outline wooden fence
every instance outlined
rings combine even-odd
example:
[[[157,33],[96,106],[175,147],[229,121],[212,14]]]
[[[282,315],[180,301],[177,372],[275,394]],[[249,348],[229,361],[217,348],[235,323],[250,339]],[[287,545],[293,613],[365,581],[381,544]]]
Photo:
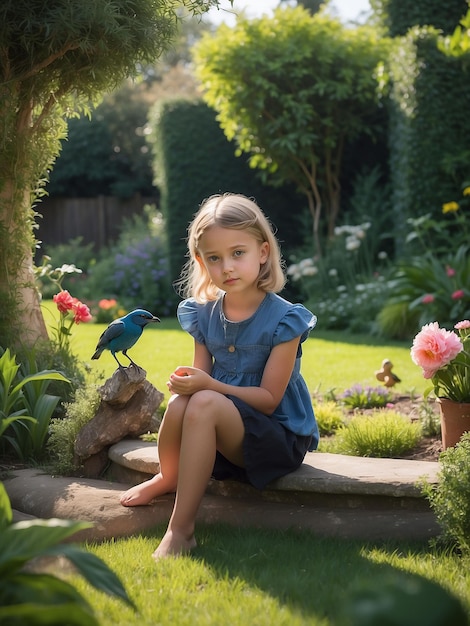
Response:
[[[60,197],[46,198],[36,207],[36,211],[42,215],[38,220],[37,238],[42,241],[44,246],[67,243],[72,239],[81,237],[84,245],[92,243],[97,252],[102,248],[115,241],[119,235],[123,220],[132,218],[133,215],[142,214],[144,205],[149,204],[155,204],[157,198],[145,198],[136,193],[132,198],[124,199],[114,197],[102,196],[91,198],[64,198]]]

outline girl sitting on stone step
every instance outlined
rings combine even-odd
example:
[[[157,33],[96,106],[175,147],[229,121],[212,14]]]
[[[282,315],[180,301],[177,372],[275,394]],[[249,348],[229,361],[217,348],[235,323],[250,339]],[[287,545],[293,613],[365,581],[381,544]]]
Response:
[[[316,317],[301,304],[293,304],[278,296],[285,283],[279,246],[267,219],[255,202],[240,194],[214,195],[204,202],[190,225],[188,238],[189,258],[180,282],[186,299],[180,303],[177,314],[181,325],[194,339],[193,366],[180,366],[169,376],[168,388],[172,394],[159,431],[158,446],[160,472],[151,479],[124,492],[120,500],[123,506],[145,505],[157,496],[176,491],[175,503],[166,533],[153,555],[155,559],[185,553],[196,546],[195,518],[210,478],[243,480],[261,490],[271,481],[297,469],[301,464],[307,451],[318,446],[318,430],[308,389],[300,373],[301,347],[316,323]]]

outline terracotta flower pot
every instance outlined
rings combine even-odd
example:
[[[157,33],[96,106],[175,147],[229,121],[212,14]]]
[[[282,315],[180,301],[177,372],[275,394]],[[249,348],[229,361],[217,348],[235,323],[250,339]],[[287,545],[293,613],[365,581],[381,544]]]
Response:
[[[461,403],[455,402],[446,398],[437,398],[440,407],[441,427],[441,434],[443,449],[455,446],[459,441],[464,432],[470,431],[470,403]]]

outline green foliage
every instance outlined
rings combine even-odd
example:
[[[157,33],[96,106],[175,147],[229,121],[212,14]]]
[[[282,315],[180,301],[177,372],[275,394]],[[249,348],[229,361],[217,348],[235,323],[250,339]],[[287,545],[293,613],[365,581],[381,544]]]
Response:
[[[470,293],[467,287],[470,282],[470,263],[468,243],[470,236],[468,221],[470,186],[465,186],[463,198],[460,202],[451,201],[444,204],[439,219],[433,218],[428,214],[408,220],[409,230],[405,240],[404,257],[397,264],[393,271],[389,285],[388,299],[378,317],[378,325],[382,334],[389,337],[406,338],[416,333],[423,324],[435,321],[451,330],[456,321],[467,319],[470,315]]]
[[[434,410],[433,403],[432,405],[427,397],[423,397],[422,401],[420,404],[418,412],[418,418],[421,425],[422,435],[425,437],[439,436],[441,432],[440,417],[439,413]]]
[[[77,389],[74,400],[65,406],[65,416],[62,418],[53,419],[50,425],[50,435],[47,446],[53,468],[55,473],[65,475],[74,473],[77,469],[75,461],[74,443],[79,432],[95,415],[99,405],[100,397],[95,384],[88,384],[78,389]]]
[[[173,315],[176,303],[176,297],[171,285],[168,267],[168,259],[167,240],[160,222],[160,218],[153,208],[147,207],[146,217],[135,216],[133,221],[125,221],[117,243],[100,254],[100,259],[88,268],[85,288],[89,298],[116,298],[124,309],[131,310],[138,307],[147,309],[162,317]]]
[[[442,528],[444,538],[450,540],[463,552],[468,556],[470,551],[470,433],[464,433],[459,443],[454,447],[446,449],[440,456],[440,467],[437,486],[424,485],[423,489],[429,500],[431,506]]]
[[[311,16],[303,7],[276,10],[273,18],[241,19],[234,28],[220,27],[215,36],[205,37],[195,46],[196,73],[202,82],[206,101],[216,109],[221,126],[229,140],[235,139],[239,153],[247,153],[252,167],[260,169],[265,179],[275,183],[292,182],[306,197],[312,218],[316,252],[320,253],[320,232],[332,236],[339,209],[339,183],[344,143],[366,132],[373,136],[378,130],[377,65],[384,59],[388,46],[388,40],[369,27],[347,28],[322,12]]]
[[[461,182],[468,179],[468,147],[466,139],[470,132],[470,119],[462,103],[470,102],[470,83],[467,78],[464,57],[448,56],[437,48],[442,39],[439,32],[429,27],[411,29],[406,36],[396,41],[390,60],[390,72],[393,85],[391,91],[390,157],[391,179],[393,187],[393,209],[396,227],[398,250],[401,255],[407,232],[407,219],[429,213],[433,218],[440,213],[442,205],[452,199],[455,190]]]
[[[378,168],[374,168],[368,172],[364,171],[355,177],[351,198],[346,204],[348,221],[335,229],[335,237],[329,241],[323,257],[314,261],[307,253],[307,258],[288,267],[288,273],[301,294],[302,299],[318,316],[324,328],[347,329],[352,332],[376,332],[375,320],[388,295],[389,254],[391,249],[391,222],[388,195],[388,189]],[[296,254],[296,258],[302,255],[301,251]]]
[[[322,402],[318,404],[314,404],[314,411],[319,431],[321,436],[326,436],[334,434],[337,431],[344,425],[344,415],[341,409],[336,402],[330,401]]]
[[[388,389],[384,387],[374,387],[364,386],[360,384],[357,384],[345,390],[341,396],[341,400],[344,405],[351,409],[359,409],[382,408],[392,400],[392,392]]]
[[[46,371],[38,371],[32,358],[22,369],[16,362],[16,358],[7,347],[6,351],[0,348],[0,444],[3,449],[10,449],[22,460],[33,457],[37,458],[41,456],[48,431],[50,420],[59,400],[57,396],[47,394],[48,385],[52,380],[69,382],[60,372],[50,370]]]
[[[187,227],[202,200],[215,193],[231,192],[244,194],[256,199],[281,235],[287,249],[302,244],[306,235],[302,223],[302,217],[307,211],[301,198],[287,185],[275,190],[264,186],[243,159],[234,157],[234,145],[229,143],[217,124],[215,112],[202,102],[178,99],[159,103],[152,109],[149,124],[152,130],[149,139],[154,157],[154,170],[161,197],[161,208],[165,221],[168,240],[172,243],[169,249],[170,271],[172,281],[176,280],[186,259],[186,248]]]
[[[448,0],[444,3],[440,0],[415,0],[411,3],[400,0],[369,0],[375,14],[379,17],[382,23],[392,37],[406,34],[410,27],[430,25],[447,33],[453,32],[456,24],[467,9],[467,0]]]
[[[406,417],[394,411],[378,410],[371,414],[360,415],[353,417],[349,423],[338,434],[338,452],[355,456],[395,458],[412,449],[418,442],[421,436],[421,427],[419,423],[413,423]]]
[[[130,607],[135,608],[120,580],[108,566],[95,555],[72,544],[60,544],[77,532],[91,526],[89,523],[55,519],[26,521],[13,523],[11,506],[3,484],[0,484],[0,623],[22,626],[33,626],[37,624],[85,626],[98,626],[98,622],[89,603],[72,585],[52,574],[22,569],[35,558],[63,556],[68,559],[91,586],[121,600]]]
[[[155,191],[152,185],[152,174],[150,160],[143,130],[147,122],[148,105],[143,98],[132,98],[132,85],[126,84],[113,96],[109,95],[96,109],[92,117],[82,116],[68,121],[67,141],[63,142],[60,155],[51,174],[47,189],[51,196],[91,197],[101,195],[128,197],[140,192],[144,197],[154,195]]]

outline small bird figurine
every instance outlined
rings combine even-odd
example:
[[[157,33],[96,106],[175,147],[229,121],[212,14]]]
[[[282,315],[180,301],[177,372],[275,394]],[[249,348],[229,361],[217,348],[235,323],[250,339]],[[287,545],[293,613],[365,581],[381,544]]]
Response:
[[[386,387],[393,387],[397,383],[401,382],[401,379],[397,375],[392,372],[393,365],[390,360],[386,359],[382,360],[382,365],[381,369],[376,371],[375,374],[377,380],[383,382]]]
[[[124,316],[113,321],[100,336],[95,352],[91,358],[98,360],[104,350],[109,350],[117,362],[120,369],[124,368],[115,354],[120,351],[130,362],[134,367],[139,367],[130,357],[127,352],[138,340],[143,332],[143,328],[149,323],[154,322],[160,322],[159,318],[154,316],[146,310],[140,309],[136,309]]]

